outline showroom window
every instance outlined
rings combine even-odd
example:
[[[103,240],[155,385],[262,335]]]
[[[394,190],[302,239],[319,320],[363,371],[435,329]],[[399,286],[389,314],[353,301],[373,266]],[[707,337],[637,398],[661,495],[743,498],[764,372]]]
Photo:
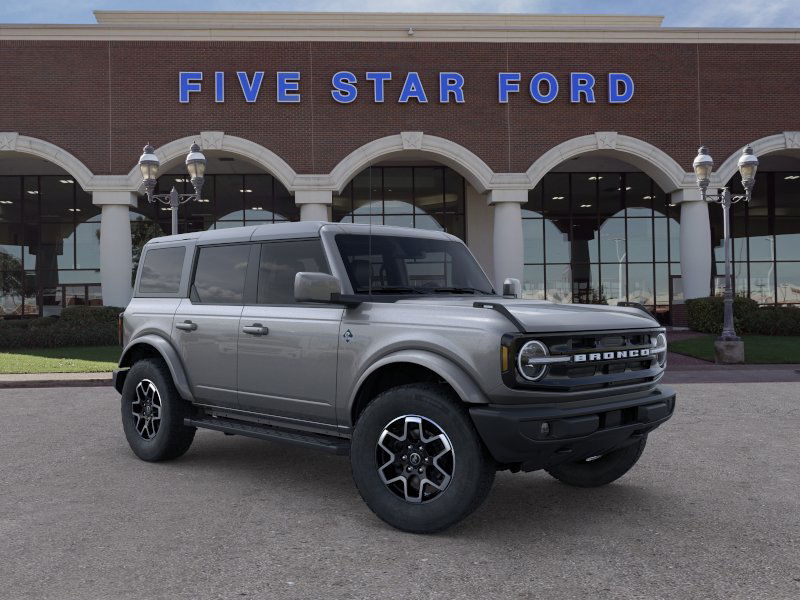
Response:
[[[465,239],[465,179],[450,168],[439,166],[387,166],[383,167],[369,167],[354,177],[341,194],[333,196],[332,221],[381,224],[444,231]]]
[[[100,208],[92,204],[91,197],[68,175],[50,176],[0,176],[0,317],[7,318],[56,314],[66,305],[101,305],[99,240],[100,224]]]
[[[179,213],[179,229],[181,233],[259,224],[300,220],[300,213],[293,197],[284,186],[271,175],[263,174],[211,174],[205,176],[201,202],[191,201],[180,206]],[[164,236],[171,232],[171,215],[169,207],[159,203],[153,205],[140,200],[138,209],[144,222],[157,223]],[[181,193],[194,193],[189,175],[166,174],[158,178],[156,193],[169,193],[173,186]]]
[[[748,297],[763,305],[800,304],[800,171],[762,172],[757,173],[752,199],[749,203],[741,202],[734,205],[731,222],[734,285],[737,293]],[[724,257],[722,211],[718,206],[711,205],[710,210],[711,233],[714,260],[712,270],[715,292],[721,295],[724,284]],[[736,176],[728,183],[733,194],[742,193],[740,177]]]
[[[670,204],[669,197],[646,174],[609,172],[565,173],[548,173],[529,194],[529,201],[522,207],[525,260],[523,293],[526,298],[543,299],[560,302],[615,304],[621,301],[638,302],[659,313],[667,313],[678,290],[673,281],[680,275],[679,236],[679,208]]]

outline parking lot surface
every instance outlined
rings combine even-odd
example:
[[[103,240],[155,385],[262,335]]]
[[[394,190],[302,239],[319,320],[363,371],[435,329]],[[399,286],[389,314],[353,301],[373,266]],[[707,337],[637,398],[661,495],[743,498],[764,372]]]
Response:
[[[735,598],[794,599],[800,597],[800,399],[796,383],[676,385],[680,400],[675,418],[653,434],[640,463],[625,478],[605,488],[584,490],[565,487],[543,473],[499,475],[489,499],[471,518],[440,535],[420,536],[401,533],[380,522],[361,501],[351,480],[347,459],[295,447],[201,431],[186,456],[170,463],[147,464],[133,457],[120,430],[118,395],[110,388],[0,389],[0,598],[172,598],[445,598]]]

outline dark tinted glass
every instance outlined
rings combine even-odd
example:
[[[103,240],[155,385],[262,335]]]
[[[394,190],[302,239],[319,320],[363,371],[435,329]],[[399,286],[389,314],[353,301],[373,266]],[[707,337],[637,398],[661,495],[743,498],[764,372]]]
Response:
[[[201,248],[199,252],[191,298],[202,303],[219,304],[242,304],[245,279],[250,249],[248,244],[218,246]]]
[[[275,242],[263,244],[261,250],[258,289],[258,304],[291,304],[295,302],[294,295],[294,283],[296,272],[318,272],[329,273],[329,271],[320,240],[297,240],[299,241]]]
[[[170,248],[151,249],[146,252],[139,283],[139,293],[146,294],[152,293],[165,294],[174,294],[178,292],[185,253],[185,247],[174,247]]]
[[[446,240],[397,236],[337,235],[336,241],[353,288],[358,293],[461,293],[469,293],[473,289],[483,293],[491,293],[493,288],[463,243]]]

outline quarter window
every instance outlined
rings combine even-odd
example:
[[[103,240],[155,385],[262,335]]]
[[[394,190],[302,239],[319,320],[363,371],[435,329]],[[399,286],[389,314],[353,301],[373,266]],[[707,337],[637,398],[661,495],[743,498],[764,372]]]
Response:
[[[294,294],[294,283],[296,272],[330,272],[323,251],[320,239],[266,243],[262,245],[258,284],[258,304],[291,304],[295,303]]]
[[[233,245],[204,247],[199,250],[195,275],[191,296],[193,301],[210,304],[242,304],[250,247],[249,243]]]
[[[146,252],[139,283],[139,292],[143,294],[178,294],[185,253],[185,246],[176,247],[151,249]]]

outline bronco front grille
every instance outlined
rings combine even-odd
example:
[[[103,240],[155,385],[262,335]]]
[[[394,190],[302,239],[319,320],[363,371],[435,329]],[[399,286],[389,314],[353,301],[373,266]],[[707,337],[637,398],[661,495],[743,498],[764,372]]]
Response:
[[[516,371],[512,370],[515,386],[557,392],[566,392],[599,389],[648,383],[657,380],[663,370],[659,364],[657,356],[630,356],[631,352],[651,348],[656,335],[664,330],[654,329],[650,330],[594,332],[575,332],[555,334],[530,334],[515,336],[511,343],[513,355],[528,341],[535,339],[545,343],[552,357],[571,357],[569,362],[551,364],[545,376],[537,382],[526,382]]]

